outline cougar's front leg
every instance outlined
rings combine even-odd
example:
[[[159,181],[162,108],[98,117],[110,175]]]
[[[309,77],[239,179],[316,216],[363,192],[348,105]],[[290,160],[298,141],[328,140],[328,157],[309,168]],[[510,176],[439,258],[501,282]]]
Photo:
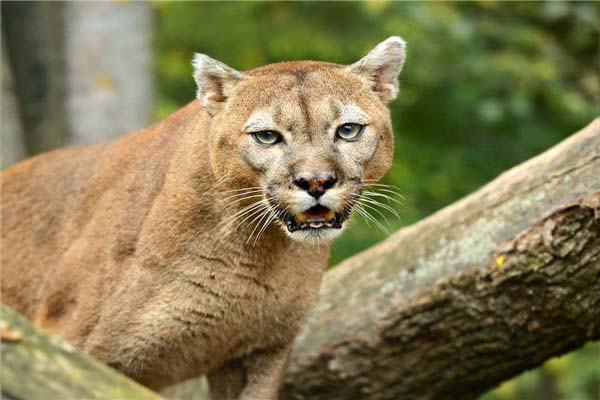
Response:
[[[289,354],[290,348],[283,349],[261,350],[241,359],[231,361],[208,375],[211,396],[212,400],[278,400],[278,392]]]

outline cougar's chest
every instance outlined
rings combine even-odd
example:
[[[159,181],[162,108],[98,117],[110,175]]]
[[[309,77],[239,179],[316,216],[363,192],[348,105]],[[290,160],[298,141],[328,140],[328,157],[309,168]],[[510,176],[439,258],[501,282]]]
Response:
[[[302,271],[296,271],[292,268],[275,271],[276,266],[260,269],[245,265],[234,265],[229,268],[207,274],[207,287],[198,287],[197,310],[210,310],[217,330],[214,336],[222,339],[224,347],[228,347],[229,351],[236,352],[236,348],[266,346],[287,340],[294,334],[311,305],[319,286],[320,277],[308,279]],[[297,269],[304,267],[296,264]]]
[[[305,316],[312,306],[319,288],[323,267],[314,264],[305,265],[301,263],[260,269],[250,265],[225,265],[210,263],[192,273],[181,273],[172,291],[172,301],[165,305],[168,309],[163,313],[170,316],[173,327],[169,333],[174,336],[170,342],[177,343],[177,348],[188,348],[187,369],[193,364],[201,374],[229,359],[240,357],[253,351],[287,344],[291,342],[302,324]]]

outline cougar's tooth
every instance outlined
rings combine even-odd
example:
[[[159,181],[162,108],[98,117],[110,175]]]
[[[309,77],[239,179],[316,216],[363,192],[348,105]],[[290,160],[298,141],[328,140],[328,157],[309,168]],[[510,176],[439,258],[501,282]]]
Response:
[[[306,222],[308,218],[304,213],[300,213],[295,216],[295,218],[298,223],[302,223]]]
[[[335,216],[335,212],[329,209],[325,215],[325,220],[329,221],[333,219]]]

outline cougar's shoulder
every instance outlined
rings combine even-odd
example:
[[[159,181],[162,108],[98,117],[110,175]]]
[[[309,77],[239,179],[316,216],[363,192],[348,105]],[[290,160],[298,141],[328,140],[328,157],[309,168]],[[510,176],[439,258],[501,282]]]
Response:
[[[65,252],[84,236],[84,231],[95,221],[103,221],[94,228],[97,247],[110,247],[112,243],[122,241],[123,231],[137,230],[167,178],[172,159],[177,157],[181,147],[181,142],[190,141],[188,148],[203,145],[198,142],[207,128],[208,118],[201,104],[194,101],[166,119],[149,127],[107,142],[85,147],[63,148],[38,155],[5,169],[0,175],[2,232],[1,253],[3,271],[2,288],[2,301],[31,318],[40,298],[39,293],[48,273],[58,265]],[[128,244],[114,245],[113,253],[126,252]]]

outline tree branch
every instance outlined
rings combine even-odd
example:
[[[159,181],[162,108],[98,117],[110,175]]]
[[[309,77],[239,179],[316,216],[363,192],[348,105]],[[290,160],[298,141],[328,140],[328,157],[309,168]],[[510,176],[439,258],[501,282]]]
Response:
[[[83,399],[90,400],[109,400],[120,399],[159,400],[163,398],[81,352],[56,337],[50,337],[40,331],[24,318],[3,304],[0,308],[0,331],[2,340],[1,353],[0,380],[2,384],[2,399],[13,400]]]
[[[596,120],[586,128],[545,153],[507,172],[475,193],[420,222],[397,232],[385,241],[347,260],[326,274],[319,302],[295,348],[283,390],[283,399],[350,399],[473,398],[506,379],[540,364],[547,359],[574,349],[600,336],[600,120]]]

